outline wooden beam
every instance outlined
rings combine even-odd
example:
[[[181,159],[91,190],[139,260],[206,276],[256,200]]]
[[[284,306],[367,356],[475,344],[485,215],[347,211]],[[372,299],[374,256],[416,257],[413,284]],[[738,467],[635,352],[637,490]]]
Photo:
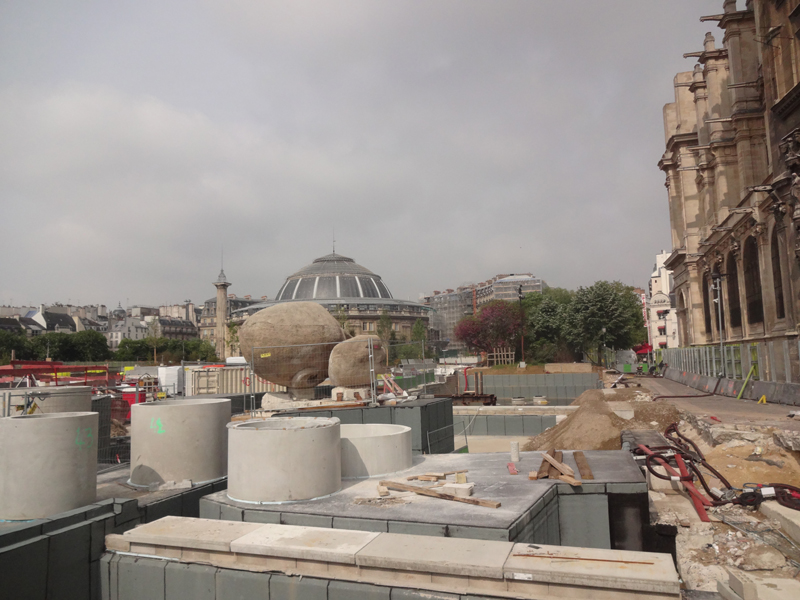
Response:
[[[378,484],[388,489],[398,491],[407,491],[426,496],[447,500],[460,502],[490,508],[499,508],[502,503],[470,497],[464,498],[438,492],[427,488],[391,481],[382,481]]]
[[[593,473],[589,465],[584,453],[581,451],[577,451],[572,454],[578,467],[580,474],[582,480],[593,480],[594,478]]]
[[[547,478],[550,467],[549,463],[543,458],[540,466],[537,473],[537,479],[542,479]],[[555,449],[549,451],[550,456],[555,456]]]

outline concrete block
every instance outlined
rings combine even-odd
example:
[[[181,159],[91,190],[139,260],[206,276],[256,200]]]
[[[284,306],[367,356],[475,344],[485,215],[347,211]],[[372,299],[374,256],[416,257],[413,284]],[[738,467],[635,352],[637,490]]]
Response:
[[[169,546],[205,550],[228,552],[232,541],[260,528],[262,524],[187,518],[179,517],[166,517],[158,521],[144,525],[125,533],[125,539],[132,543]]]
[[[49,539],[47,575],[48,598],[83,599],[88,598],[90,594],[90,570],[89,565],[92,523],[84,522],[49,533]]]
[[[269,589],[270,573],[256,573],[225,569],[219,569],[216,575],[216,600],[270,600]]]
[[[342,410],[337,410],[331,411],[331,416],[334,417],[339,418],[342,424],[363,424],[362,409],[344,409]]]
[[[243,515],[244,509],[229,505],[223,504],[220,507],[220,519],[228,521],[232,521],[239,522],[243,521]]]
[[[331,528],[332,526],[332,517],[328,516],[296,513],[281,513],[281,523],[287,525],[291,525],[308,527]]]
[[[792,579],[766,578],[758,581],[758,596],[759,600],[783,600],[800,597],[800,581]]]
[[[114,554],[108,553],[102,556],[99,562],[99,574],[100,596],[103,600],[117,600],[117,592],[116,585],[112,590],[111,583],[111,578],[112,560],[113,562],[113,568],[115,572],[114,577],[116,584],[116,573],[118,557]]]
[[[503,565],[514,545],[509,542],[496,542],[490,541],[396,534],[380,534],[356,555],[356,563],[361,567],[371,567],[389,569],[398,569],[455,575],[496,578],[503,579]]]
[[[99,560],[105,549],[105,538],[106,522],[110,517],[100,517],[89,520],[90,540],[89,561],[95,561]]]
[[[147,504],[142,507],[144,511],[144,522],[151,522],[167,516],[182,516],[182,500],[181,495],[175,495],[160,501]]]
[[[544,415],[541,417],[542,421],[542,429],[543,431],[552,427],[556,425],[556,415]]]
[[[136,519],[140,517],[141,515],[138,504],[138,500],[134,499],[119,498],[115,498],[114,508],[115,518],[115,525],[118,526]]]
[[[165,568],[168,563],[164,560],[127,556],[121,556],[118,565],[118,600],[165,600]]]
[[[261,523],[268,523],[279,524],[281,519],[281,513],[266,510],[248,509],[244,510],[243,518],[244,522]]]
[[[725,600],[743,600],[743,598],[735,593],[727,584],[721,581],[717,581],[717,593]]]
[[[505,418],[505,435],[510,436],[524,436],[524,427],[522,415],[507,415]]]
[[[167,600],[178,600],[184,598],[189,598],[193,600],[216,600],[216,575],[217,569],[214,567],[191,564],[184,564],[176,562],[171,562],[166,565],[165,572],[165,594]]]
[[[212,493],[217,493],[215,492],[223,491],[227,489],[228,482],[227,481],[227,476],[211,483],[211,487]]]
[[[606,492],[609,494],[646,494],[648,490],[647,484],[645,481],[640,483],[606,483]]]
[[[457,525],[447,525],[448,537],[455,538],[462,538],[482,540],[501,541],[509,541],[509,537],[508,530],[504,529],[483,527],[477,527]]]
[[[523,435],[530,436],[534,436],[539,435],[542,431],[542,425],[541,416],[535,415],[525,415],[522,417],[523,423]]]
[[[598,483],[592,483],[589,481],[583,482],[581,486],[575,487],[565,483],[563,484],[557,484],[556,489],[559,496],[563,495],[586,494],[604,494],[606,490],[606,484]],[[575,468],[576,474],[579,469]]]
[[[473,492],[475,484],[474,482],[460,484],[452,482],[441,487],[439,491],[442,493],[449,494],[454,496],[463,498],[471,496]]]
[[[212,519],[219,520],[221,513],[221,506],[219,503],[203,498],[199,501],[199,518],[206,519]]]
[[[341,517],[333,517],[333,529],[341,529],[377,532],[379,533],[388,531],[388,521],[379,520]]]
[[[15,600],[44,600],[47,590],[47,579],[44,575],[47,571],[49,538],[45,536],[40,536],[0,548],[0,571],[2,575],[0,582],[0,595],[5,594],[7,598]]]
[[[388,532],[391,533],[425,536],[446,537],[447,533],[447,525],[432,524],[398,521],[388,521]]]
[[[103,515],[114,514],[114,498],[110,498],[105,500],[95,502],[87,507],[86,516],[87,519],[98,517]]]
[[[730,589],[744,600],[758,600],[757,583],[750,575],[737,569],[729,567],[725,569],[728,573],[728,585]]]
[[[90,591],[89,600],[101,600],[100,568],[100,560],[95,560],[89,564],[90,570]]]
[[[770,519],[777,520],[781,525],[782,532],[796,543],[800,545],[800,512],[783,506],[774,500],[770,500],[761,504],[759,511]]]
[[[76,509],[48,517],[44,522],[42,526],[42,534],[48,534],[53,531],[65,528],[69,526],[81,523],[86,520],[86,506]]]
[[[555,546],[547,546],[533,550],[526,544],[517,544],[505,564],[504,571],[506,579],[576,587],[576,581],[582,587],[603,589],[614,593],[627,592],[637,592],[646,598],[650,594],[671,594],[680,597],[680,582],[670,554],[663,554]],[[559,556],[589,559],[585,560],[562,560]],[[615,561],[629,561],[624,570]],[[583,591],[583,595],[565,597],[596,597]],[[525,556],[534,553],[535,557]]]
[[[487,435],[487,417],[483,415],[479,415],[474,418],[471,434],[474,435]]]
[[[391,587],[381,586],[359,583],[333,580],[329,582],[328,589],[328,600],[390,600]]]
[[[558,500],[559,508],[559,531],[562,545],[592,548],[611,549],[610,528],[608,518],[608,500],[605,495],[595,494],[577,495],[561,495]]]
[[[241,553],[349,564],[355,564],[355,556],[364,547],[381,534],[370,532],[284,525],[272,525],[268,524],[231,542],[231,551]]]
[[[323,579],[318,579],[303,577],[294,577],[282,575],[272,575],[270,579],[270,598],[273,600],[292,600],[296,599],[309,600],[327,600],[327,593],[328,581]]]
[[[363,423],[368,424],[391,424],[392,422],[391,409],[387,407],[376,407],[378,408],[362,409],[362,415]]]
[[[199,509],[199,502],[202,497],[212,493],[212,488],[211,484],[205,484],[207,485],[198,486],[186,491],[180,495],[181,501],[181,512],[175,516],[194,517],[196,518],[200,516]]]
[[[14,523],[5,523],[2,529],[0,529],[0,548],[17,544],[21,542],[41,536],[43,527],[47,520],[40,519],[32,521],[22,521]]]
[[[455,594],[451,594],[421,590],[401,588],[391,588],[391,600],[459,600],[459,595]]]

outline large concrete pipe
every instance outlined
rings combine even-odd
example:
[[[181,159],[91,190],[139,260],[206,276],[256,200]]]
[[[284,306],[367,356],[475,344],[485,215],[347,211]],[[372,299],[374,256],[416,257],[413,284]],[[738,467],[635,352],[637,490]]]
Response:
[[[96,500],[98,414],[90,412],[72,412],[16,416],[0,419],[0,520],[22,520],[39,519],[81,507],[92,503]]]
[[[229,458],[228,497],[234,500],[257,503],[266,503],[305,500],[328,496],[341,488],[341,462],[340,423],[339,418],[282,417],[258,421],[251,421],[229,424]]]
[[[379,424],[346,424],[341,426],[342,470],[342,478],[363,478],[384,475],[408,469],[412,466],[412,443],[411,428],[401,425]]]
[[[36,404],[36,413],[90,412],[92,408],[92,386],[44,386],[42,387],[18,388],[7,391],[11,397],[10,406],[11,404],[10,416],[22,413],[15,407],[24,407],[27,400]]]
[[[131,470],[130,483],[139,486],[159,485],[165,482],[190,480],[196,484],[221,478],[227,474],[227,426],[231,417],[231,400],[215,398],[208,399],[166,400],[136,404],[132,406],[131,428]]]

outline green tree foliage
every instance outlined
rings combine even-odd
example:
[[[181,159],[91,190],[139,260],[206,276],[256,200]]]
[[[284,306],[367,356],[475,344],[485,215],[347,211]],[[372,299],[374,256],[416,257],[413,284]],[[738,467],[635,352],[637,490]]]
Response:
[[[513,346],[521,333],[521,312],[518,303],[497,300],[484,305],[476,316],[465,317],[455,326],[454,337],[474,349],[490,352],[495,348]]]
[[[541,363],[559,361],[571,362],[575,360],[575,353],[567,338],[567,325],[574,296],[574,292],[561,288],[546,288],[542,293],[528,294],[523,301],[526,320],[526,359],[533,363]]]
[[[612,282],[600,281],[587,288],[579,288],[571,304],[566,329],[567,337],[573,346],[585,352],[596,352],[599,358],[603,346],[613,349],[628,349],[646,340],[646,335],[641,304],[632,287],[618,281]]]
[[[412,329],[411,336],[412,341],[424,342],[427,338],[427,331],[424,322],[418,318],[415,322]]]
[[[214,362],[218,360],[213,346],[207,341],[196,338],[188,340],[178,340],[162,338],[156,338],[152,340],[139,340],[125,339],[120,342],[119,348],[113,357],[118,361],[138,361],[151,362],[154,344],[157,352],[157,360],[166,364],[179,364],[181,360],[194,361]]]
[[[4,330],[0,331],[0,365],[10,364],[12,350],[17,360],[27,359],[30,358],[29,353],[29,346],[28,341],[23,330],[21,328],[16,332],[10,332]]]
[[[103,334],[97,331],[90,330],[86,330],[70,335],[69,337],[79,361],[104,361],[110,359],[112,354],[108,347],[107,339]]]

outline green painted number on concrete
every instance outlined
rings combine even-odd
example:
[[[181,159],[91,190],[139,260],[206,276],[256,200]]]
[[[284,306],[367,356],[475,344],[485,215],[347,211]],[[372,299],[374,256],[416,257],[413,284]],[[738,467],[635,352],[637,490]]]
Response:
[[[162,434],[165,432],[160,418],[155,419],[151,417],[151,421],[150,428],[154,430],[158,434]]]
[[[83,448],[88,449],[93,447],[93,436],[91,428],[83,428],[85,429],[78,428],[76,434],[75,443],[79,448]]]

